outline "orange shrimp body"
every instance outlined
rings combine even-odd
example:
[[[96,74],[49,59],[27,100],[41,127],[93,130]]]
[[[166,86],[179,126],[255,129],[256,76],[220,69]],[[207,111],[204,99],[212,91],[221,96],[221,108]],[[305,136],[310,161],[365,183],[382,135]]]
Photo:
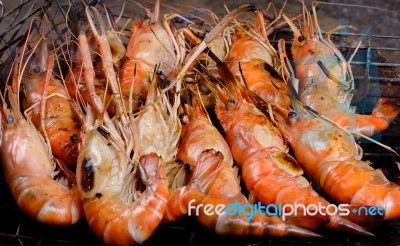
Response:
[[[127,50],[123,64],[120,70],[119,77],[121,90],[124,97],[128,98],[132,90],[133,94],[135,107],[138,103],[138,99],[145,99],[150,86],[149,80],[150,81],[154,74],[155,66],[159,64],[160,66],[159,70],[167,77],[177,66],[176,61],[175,48],[171,37],[163,26],[158,21],[158,10],[155,10],[153,18],[147,17],[132,24],[130,39],[127,46]],[[159,3],[155,5],[159,9]]]
[[[266,205],[282,203],[283,204],[302,204],[306,206],[310,204],[319,204],[330,205],[327,201],[318,195],[311,187],[309,183],[303,176],[303,171],[293,157],[288,154],[288,147],[285,143],[283,137],[279,131],[266,116],[253,105],[249,103],[242,96],[244,92],[237,90],[228,84],[228,88],[231,88],[229,93],[220,92],[217,99],[216,114],[221,123],[225,133],[227,142],[230,147],[235,161],[241,168],[244,182],[248,190],[254,193],[255,199]],[[308,229],[314,230],[324,225],[357,233],[367,233],[363,228],[339,216],[328,216],[327,214],[317,213],[314,217],[301,212],[298,216],[290,216],[289,222]]]
[[[222,153],[224,157],[224,161],[233,166],[233,158],[230,150],[225,140],[220,133],[205,115],[204,111],[198,103],[192,107],[186,104],[187,121],[183,123],[181,137],[178,149],[177,158],[185,163],[189,164],[193,169],[199,156],[204,150],[213,149]]]
[[[302,118],[297,120],[293,125],[289,126],[283,121],[280,122],[280,126],[284,127],[283,130],[286,134],[288,140],[293,148],[296,158],[316,184],[331,198],[337,203],[341,203],[354,205],[379,206],[385,210],[384,219],[389,220],[400,217],[400,187],[389,181],[381,171],[373,169],[368,162],[361,160],[362,152],[352,137],[340,129],[321,119]],[[368,221],[362,221],[364,224],[368,225]]]
[[[313,30],[316,20],[305,26],[302,33],[298,30],[290,20],[286,18],[294,33],[294,40],[292,46],[292,54],[295,62],[296,76],[299,80],[299,94],[301,102],[309,106],[315,110],[327,116],[340,125],[351,130],[355,130],[360,133],[369,136],[385,130],[394,119],[400,113],[400,109],[395,104],[387,99],[380,99],[376,104],[371,115],[360,115],[355,113],[353,108],[350,106],[353,95],[352,91],[354,86],[352,73],[350,65],[332,42],[328,39],[324,39],[320,33],[317,37]]]
[[[212,149],[221,153],[225,165],[233,166],[233,158],[230,150],[225,140],[220,133],[205,115],[205,112],[198,101],[194,101],[194,106],[185,105],[185,114],[181,116],[182,124],[182,133],[178,148],[178,152],[176,158],[189,165],[192,172],[196,167],[199,157],[204,151]],[[198,198],[198,194],[196,192],[192,192],[192,188],[186,184],[187,180],[185,180],[180,184],[178,184],[179,188],[173,187],[170,189],[171,193],[168,202],[168,207],[163,220],[166,221],[174,221],[187,214],[187,207],[188,203],[191,199]],[[172,177],[174,181],[187,173],[174,173],[171,175],[178,175],[178,177]],[[169,172],[167,176],[171,176]],[[182,205],[177,206],[178,203]]]
[[[79,221],[83,215],[83,211],[79,193],[76,185],[68,185],[68,181],[60,179],[56,180],[54,179],[57,174],[54,161],[50,158],[51,154],[43,138],[33,125],[26,121],[20,113],[15,101],[12,101],[12,110],[3,109],[2,113],[1,128],[1,152],[3,168],[6,179],[15,200],[20,208],[31,217],[43,223],[54,225],[60,225],[64,226],[73,224]]]
[[[281,78],[275,76],[266,68],[266,64],[273,66],[273,57],[269,51],[257,40],[239,31],[234,37],[232,41],[232,46],[227,59],[228,65],[232,72],[234,74],[244,82],[250,90],[264,100],[275,104],[285,108],[289,108],[291,102],[288,93],[288,88]]]
[[[160,157],[153,153],[141,157],[139,161],[140,178],[146,187],[145,189],[136,200],[131,197],[130,185],[125,183],[133,178],[132,167],[129,163],[124,153],[119,150],[106,138],[102,135],[98,129],[91,129],[85,135],[83,141],[83,149],[79,156],[78,161],[77,174],[78,186],[82,195],[86,218],[92,231],[107,244],[112,245],[130,245],[142,243],[150,237],[160,223],[166,208],[167,199],[169,194],[165,171],[165,164]]]
[[[188,185],[184,187],[178,192],[173,193],[169,200],[173,202],[168,204],[166,216],[178,217],[189,213],[188,205],[198,206],[200,203],[204,206],[226,206],[230,204],[237,204],[241,206],[249,204],[246,198],[242,193],[237,175],[231,165],[224,161],[224,157],[221,152],[213,150],[207,150],[200,154],[193,171],[193,175]],[[222,214],[217,214],[214,210],[214,214],[208,216],[201,208],[197,214],[196,209],[192,209],[189,214],[195,217],[204,226],[220,235],[249,236],[273,236],[277,237],[288,236],[295,236],[314,237],[318,235],[304,229],[289,225],[285,223],[277,217],[271,217],[258,214],[247,217],[243,214],[239,215],[238,214],[232,215],[227,214],[225,210]]]
[[[75,168],[78,155],[78,145],[80,141],[80,125],[79,120],[73,108],[67,92],[62,83],[53,77],[49,78],[47,86],[45,86],[46,80],[46,72],[35,74],[25,74],[22,79],[22,83],[24,90],[24,108],[27,109],[32,107],[31,120],[34,125],[41,133],[45,132],[49,139],[52,152],[55,157],[73,168]],[[45,99],[45,113],[42,117],[41,108],[41,101]],[[44,124],[45,129],[42,129],[42,120],[44,120]],[[49,98],[43,98],[44,95]]]

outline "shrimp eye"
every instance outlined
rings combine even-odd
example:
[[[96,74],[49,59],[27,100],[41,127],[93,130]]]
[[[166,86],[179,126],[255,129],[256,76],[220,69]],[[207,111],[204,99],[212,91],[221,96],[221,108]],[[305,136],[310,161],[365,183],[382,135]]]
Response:
[[[182,112],[179,116],[180,119],[183,124],[185,124],[189,123],[189,118],[187,114],[183,113]]]
[[[227,105],[227,109],[233,109],[235,107],[236,103],[235,99],[231,98],[229,100],[228,98]]]
[[[10,124],[14,122],[14,120],[13,116],[9,115],[7,115],[6,118],[7,123]]]
[[[39,65],[34,65],[32,69],[32,72],[35,74],[39,74],[41,70]]]
[[[74,143],[76,143],[78,140],[78,136],[76,134],[72,134],[70,137],[70,140]]]
[[[81,168],[82,174],[81,186],[86,192],[90,191],[93,187],[94,179],[94,164],[91,158],[89,157],[85,157],[83,161],[83,164]]]
[[[298,37],[298,42],[299,40],[300,45],[304,45],[306,42],[305,37],[304,39],[304,35],[303,37],[302,35]]]

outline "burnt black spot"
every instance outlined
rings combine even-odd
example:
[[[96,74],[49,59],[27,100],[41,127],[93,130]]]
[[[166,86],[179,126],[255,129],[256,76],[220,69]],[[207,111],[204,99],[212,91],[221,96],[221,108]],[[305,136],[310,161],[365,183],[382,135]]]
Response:
[[[103,195],[101,193],[97,193],[95,195],[97,198],[101,198]]]
[[[269,71],[271,75],[276,78],[283,81],[283,79],[279,73],[274,67],[267,63],[264,63],[264,69],[268,71],[268,73]]]
[[[282,155],[280,155],[281,158],[284,162],[286,166],[290,170],[297,172],[301,172],[302,170],[298,163],[293,157],[286,153],[282,153]]]
[[[203,32],[199,33],[197,35],[200,39],[204,39],[205,38],[207,33]],[[205,22],[201,22],[200,25],[203,26]]]
[[[13,116],[9,115],[7,115],[6,118],[6,120],[8,124],[12,124],[14,121],[14,120]]]
[[[158,70],[160,71],[157,71],[157,74],[159,78],[161,81],[161,87],[162,89],[167,88],[170,84],[170,82],[162,71]]]
[[[75,134],[73,134],[70,136],[70,140],[74,143],[78,142],[78,136]]]
[[[108,139],[110,138],[111,134],[109,131],[104,128],[100,126],[101,127],[97,127],[97,131],[103,136]]]
[[[81,185],[83,189],[87,192],[91,190],[93,188],[94,178],[94,163],[90,157],[85,157],[84,159],[81,167],[82,175]]]
[[[324,97],[321,97],[321,100],[324,100]]]

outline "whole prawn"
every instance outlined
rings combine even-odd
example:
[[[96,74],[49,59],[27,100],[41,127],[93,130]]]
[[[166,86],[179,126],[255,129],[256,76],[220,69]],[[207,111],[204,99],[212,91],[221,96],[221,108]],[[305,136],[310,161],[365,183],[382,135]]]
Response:
[[[45,224],[66,226],[77,223],[83,216],[83,212],[81,198],[76,184],[72,183],[62,176],[53,158],[49,149],[42,136],[32,124],[23,117],[19,110],[20,108],[16,99],[9,87],[8,92],[11,109],[8,109],[6,103],[3,98],[1,117],[1,144],[0,148],[4,173],[7,183],[16,202],[21,209],[31,217]]]
[[[189,164],[193,169],[201,152],[208,149],[213,149],[222,153],[224,157],[224,161],[233,166],[233,158],[230,150],[225,140],[214,125],[211,122],[201,104],[200,99],[193,99],[192,105],[185,104],[185,113],[180,115],[180,117],[183,123],[182,132],[178,149],[177,158],[185,163]],[[207,136],[207,138],[201,138],[201,136]]]
[[[261,31],[265,31],[265,26],[263,16],[261,11],[256,11],[256,31],[249,27],[247,32],[243,27],[239,28],[232,38],[232,46],[226,60],[229,68],[235,76],[239,78],[248,88],[262,99],[271,103],[278,107],[285,109],[289,108],[291,103],[288,93],[288,89],[285,83],[275,70],[279,65],[279,61],[277,52],[269,42],[267,35]]]
[[[297,112],[297,114],[291,114],[290,123],[283,119],[279,120],[279,125],[291,146],[298,161],[315,184],[326,194],[337,203],[348,204],[358,206],[378,206],[384,209],[384,220],[399,218],[400,214],[399,203],[400,191],[400,187],[387,179],[380,169],[375,170],[368,161],[361,160],[362,156],[362,150],[356,143],[353,137],[343,129],[331,124],[323,119],[316,117],[305,112]],[[361,216],[354,221],[367,227],[374,226],[379,222],[379,218],[374,218],[374,220]]]
[[[293,204],[297,203],[307,206],[311,204],[323,204],[327,206],[330,203],[321,197],[314,191],[309,183],[303,176],[303,171],[296,161],[288,152],[289,150],[280,132],[266,116],[251,103],[251,99],[243,86],[233,76],[225,63],[219,63],[220,73],[227,87],[226,91],[219,89],[217,96],[216,114],[223,128],[234,159],[241,168],[244,182],[250,193],[254,195],[255,199],[266,205],[271,204]],[[328,214],[318,213],[314,216],[299,213],[289,218],[290,223],[309,229],[314,230],[324,225],[333,228],[366,235],[372,235],[363,228],[337,215],[328,216]]]
[[[167,17],[159,22],[160,6],[160,1],[156,0],[153,14],[148,10],[145,18],[137,21],[132,25],[130,37],[127,47],[127,51],[119,74],[119,80],[122,93],[128,99],[133,91],[133,99],[131,100],[133,110],[138,108],[140,100],[144,101],[150,88],[149,78],[153,78],[156,65],[160,63],[159,71],[167,76],[178,67],[178,64],[183,60],[184,52],[181,51],[169,25]]]
[[[53,52],[48,53],[47,44],[47,40],[42,40],[32,46],[39,47],[32,50],[32,55],[22,65],[22,59],[25,54],[21,54],[21,62],[17,64],[19,70],[24,71],[18,80],[13,80],[12,88],[14,93],[18,94],[20,90],[23,94],[23,105],[25,110],[28,114],[32,123],[43,135],[50,144],[52,153],[58,161],[69,166],[74,171],[78,154],[78,145],[80,141],[80,124],[79,119],[72,105],[69,95],[62,82],[53,76],[53,71],[55,59]],[[26,66],[25,70],[22,69]]]
[[[135,159],[129,159],[135,145],[127,144],[124,150],[118,147],[122,145],[116,143],[112,135],[103,126],[90,123],[94,119],[90,119],[90,110],[88,110],[87,125],[88,129],[84,134],[82,150],[78,159],[77,174],[78,186],[82,196],[86,218],[92,231],[108,245],[128,245],[141,244],[151,236],[160,223],[166,208],[167,200],[169,194],[165,171],[165,164],[157,154],[153,153],[141,156],[137,163]],[[128,143],[133,140],[132,131],[121,129],[128,138],[124,140]],[[142,193],[139,189],[143,184],[145,188]]]
[[[294,88],[291,86],[291,98],[294,111],[285,116],[276,114],[279,128],[282,133],[290,144],[298,161],[315,184],[326,194],[337,203],[348,204],[355,206],[356,210],[359,206],[376,206],[384,209],[385,213],[375,216],[360,215],[348,217],[353,221],[366,227],[372,227],[381,222],[381,217],[386,220],[397,218],[400,216],[399,202],[400,187],[388,180],[381,170],[375,170],[368,161],[361,160],[362,156],[362,149],[357,144],[353,136],[344,128],[327,119],[320,116],[316,112],[301,104],[299,97]],[[285,62],[285,66],[290,68],[285,70],[285,75],[288,80],[288,85],[292,85],[294,78],[290,64],[286,56]]]
[[[322,113],[338,124],[348,129],[364,135],[369,136],[387,129],[389,125],[400,112],[400,110],[396,104],[385,98],[379,99],[374,108],[371,115],[364,115],[356,114],[351,106],[350,106],[354,88],[354,81],[350,65],[350,61],[346,61],[344,57],[330,39],[330,31],[323,39],[318,23],[314,5],[312,15],[304,8],[304,27],[301,33],[290,19],[285,16],[284,17],[293,31],[294,37],[292,48],[292,53],[295,64],[296,77],[299,81],[298,92],[300,97],[300,101],[318,112]]]

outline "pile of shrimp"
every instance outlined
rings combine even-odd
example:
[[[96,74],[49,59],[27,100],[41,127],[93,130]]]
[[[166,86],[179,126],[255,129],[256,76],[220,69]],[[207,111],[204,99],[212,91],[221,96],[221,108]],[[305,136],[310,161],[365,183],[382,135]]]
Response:
[[[362,150],[355,139],[371,136],[386,129],[400,112],[396,103],[384,98],[378,101],[371,115],[357,115],[350,105],[354,89],[354,80],[349,60],[345,59],[330,39],[330,32],[323,38],[314,4],[310,8],[303,3],[303,14],[293,15],[282,10],[273,17],[251,5],[244,5],[229,11],[222,19],[210,11],[201,9],[185,14],[177,9],[162,17],[160,0],[156,0],[153,6],[144,9],[142,17],[126,23],[120,28],[106,4],[99,6],[80,5],[78,26],[68,20],[66,41],[60,44],[42,34],[49,30],[45,20],[35,19],[17,50],[1,100],[1,134],[0,147],[3,169],[10,190],[20,209],[41,223],[58,226],[69,226],[85,219],[93,233],[107,245],[132,245],[145,243],[160,225],[167,224],[189,215],[198,223],[220,235],[282,237],[318,237],[322,228],[367,236],[374,235],[367,230],[377,226],[385,220],[400,218],[400,187],[362,159]],[[382,214],[361,216],[330,214],[317,211],[311,215],[302,210],[285,217],[257,213],[248,217],[249,209],[237,214],[224,209],[211,214],[207,208],[233,205],[244,207],[256,204],[319,206],[328,207],[332,204],[346,204],[351,208],[380,206]],[[271,34],[285,26],[291,29],[294,37],[290,50],[286,49],[285,40],[280,40],[277,46],[270,43]]]

